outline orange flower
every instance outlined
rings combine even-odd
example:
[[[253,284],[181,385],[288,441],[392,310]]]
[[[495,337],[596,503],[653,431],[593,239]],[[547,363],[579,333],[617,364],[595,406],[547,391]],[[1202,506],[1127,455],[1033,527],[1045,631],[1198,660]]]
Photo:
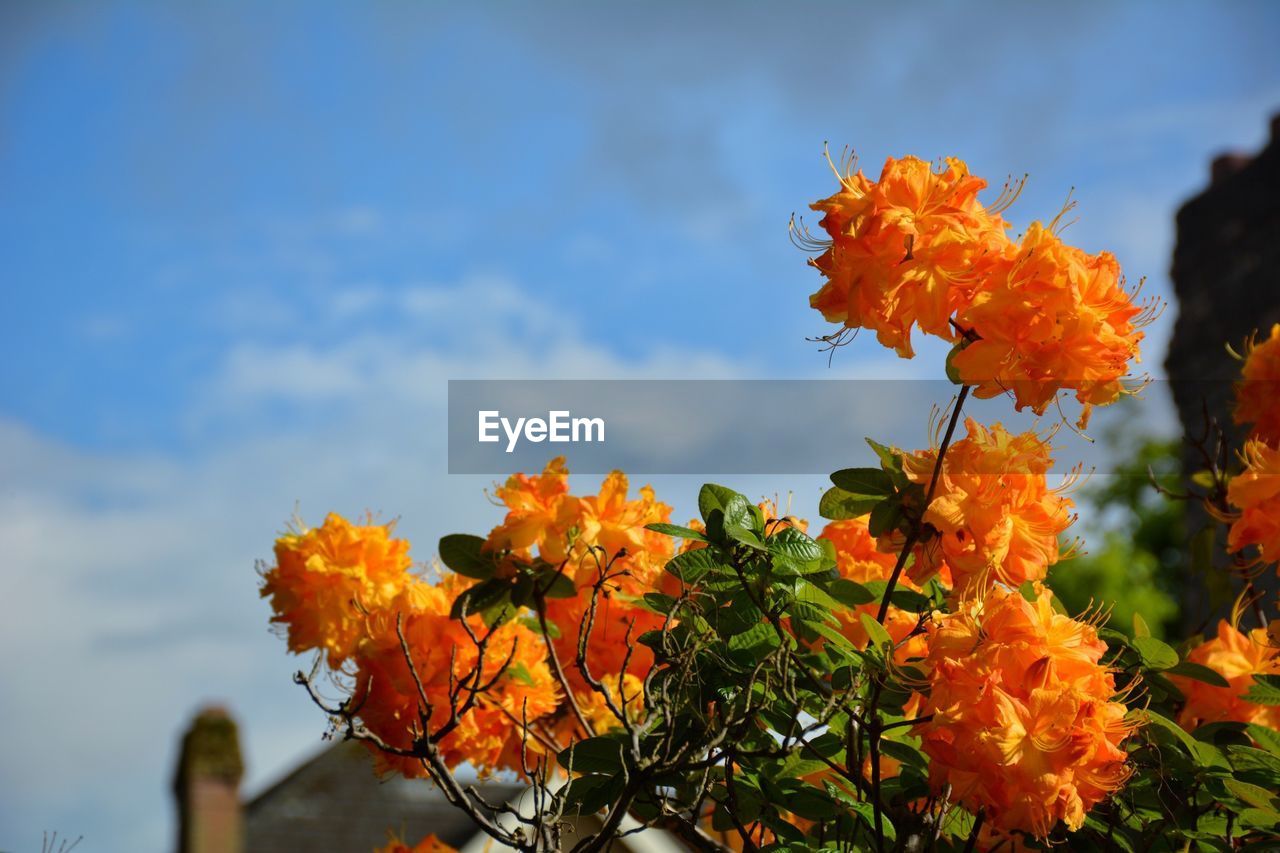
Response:
[[[581,498],[581,531],[577,553],[582,556],[589,548],[601,549],[600,556],[605,561],[624,555],[629,569],[644,581],[648,581],[663,568],[672,555],[671,537],[645,529],[648,524],[669,521],[671,506],[656,500],[654,490],[648,485],[641,488],[639,499],[628,500],[629,482],[625,474],[614,470],[603,481],[598,495]],[[579,556],[579,573],[585,583],[592,583],[597,576],[595,559]]]
[[[875,540],[869,533],[866,517],[829,522],[817,538],[831,541],[836,550],[837,570],[841,577],[859,583],[889,580],[897,557],[877,550]],[[865,649],[869,639],[860,619],[861,612],[876,617],[879,603],[873,603],[835,612],[842,632],[858,649]],[[890,606],[884,625],[895,644],[902,643],[917,627],[919,620],[918,615]],[[903,663],[912,658],[923,657],[925,650],[923,634],[898,647],[896,658]],[[919,591],[919,586],[903,575],[899,580],[900,587]]]
[[[861,173],[836,172],[842,186],[838,193],[811,206],[825,214],[820,224],[829,237],[823,253],[810,261],[826,278],[822,288],[811,296],[810,303],[829,321],[851,328],[874,329],[880,342],[906,357],[912,357],[911,330],[917,323],[923,332],[951,340],[955,337],[948,321],[979,279],[979,266],[1006,242],[1005,224],[997,213],[983,207],[976,198],[987,182],[970,174],[964,162],[950,158],[938,169],[915,157],[887,160],[878,181],[870,181]]]
[[[1192,730],[1202,724],[1226,721],[1254,723],[1280,730],[1280,707],[1255,704],[1242,698],[1252,685],[1254,674],[1280,675],[1280,650],[1270,645],[1266,629],[1253,629],[1246,635],[1226,619],[1219,622],[1217,637],[1203,643],[1188,654],[1187,660],[1212,668],[1229,682],[1230,687],[1218,687],[1195,680],[1172,676],[1175,683],[1188,699],[1177,721],[1185,728]]]
[[[487,540],[491,549],[527,552],[536,546],[541,557],[548,562],[557,563],[567,558],[569,532],[576,526],[579,516],[578,500],[568,494],[568,474],[564,457],[557,457],[549,462],[541,475],[514,474],[496,491],[497,497],[507,506],[508,512],[503,522],[492,530]]]
[[[456,848],[450,846],[439,840],[433,833],[423,839],[416,845],[411,847],[403,841],[393,837],[387,845],[376,849],[373,853],[456,853]]]
[[[467,761],[484,772],[496,769],[518,769],[523,720],[533,721],[558,710],[561,698],[547,664],[543,639],[518,622],[507,622],[494,629],[486,628],[479,617],[468,617],[467,625],[476,638],[486,642],[482,659],[476,643],[461,622],[448,616],[458,588],[447,582],[440,585],[423,584],[402,596],[395,609],[369,616],[369,640],[359,649],[353,702],[368,729],[396,748],[411,748],[415,730],[421,730],[419,711],[430,710],[429,729],[435,733],[450,722],[451,708],[464,709],[455,728],[438,743],[444,760],[452,767]],[[420,762],[374,751],[380,767],[414,777],[427,775]],[[402,629],[418,682],[410,671],[396,631],[397,614],[402,614]],[[420,681],[430,709],[423,709],[416,684]],[[487,686],[472,702],[469,687]]]
[[[965,594],[999,581],[1015,588],[1028,580],[1041,580],[1060,556],[1059,535],[1073,522],[1072,501],[1048,486],[1046,475],[1052,465],[1049,442],[1032,431],[1013,435],[998,423],[986,428],[970,418],[966,420],[967,436],[949,445],[934,497],[923,518],[936,532],[919,550],[911,574],[920,581],[930,576],[943,561],[949,567],[955,592]],[[927,486],[937,463],[937,448],[902,455],[904,470],[913,481]],[[897,542],[888,536],[880,547],[893,551]]]
[[[364,616],[360,610],[371,611],[386,607],[410,584],[418,581],[410,574],[409,542],[391,537],[392,525],[354,525],[332,512],[321,527],[278,537],[275,546],[276,565],[264,573],[261,595],[270,598],[274,614],[271,621],[287,629],[289,650],[298,653],[314,649],[325,650],[330,667],[337,668],[354,653],[364,633]]]
[[[1126,291],[1117,260],[1107,251],[1093,256],[1062,242],[1049,227],[1033,222],[1020,245],[1005,252],[973,294],[972,301],[958,310],[956,322],[971,333],[972,340],[956,353],[951,363],[961,382],[973,386],[976,397],[985,398],[1013,392],[1018,410],[1027,407],[1041,415],[1061,390],[1075,390],[1077,400],[1086,406],[1080,421],[1087,422],[1089,406],[1113,403],[1124,390],[1120,380],[1129,373],[1129,361],[1138,359],[1143,326],[1151,320],[1154,304],[1136,304],[1137,291]]]
[[[1228,549],[1234,553],[1251,546],[1257,546],[1260,560],[1267,562],[1280,561],[1280,448],[1271,446],[1258,439],[1251,439],[1245,443],[1242,454],[1246,464],[1245,470],[1230,480],[1227,494],[1229,502],[1240,511],[1240,516],[1231,524],[1228,537]]]
[[[1091,807],[1124,784],[1129,772],[1121,742],[1132,732],[1124,705],[1116,701],[1113,675],[1099,662],[1106,650],[1093,626],[1054,612],[1051,593],[1039,586],[1034,603],[1017,592],[997,585],[980,601],[969,601],[956,613],[936,616],[928,631],[930,693],[922,713],[933,716],[915,728],[930,762],[930,782],[938,792],[950,785],[951,799],[974,812],[982,808],[994,830],[1028,832],[1043,839],[1060,821],[1077,830]]]
[[[579,589],[574,597],[547,599],[546,616],[560,633],[552,641],[570,688],[577,697],[594,693],[577,667],[579,639],[590,615],[594,587],[604,574],[608,576],[596,601],[586,659],[591,676],[596,680],[619,679],[625,663],[628,675],[643,677],[653,665],[652,650],[636,641],[640,634],[660,627],[664,618],[634,605],[634,601],[660,584],[665,576],[663,569],[674,553],[672,538],[645,529],[647,524],[670,521],[671,507],[657,500],[652,487],[641,487],[638,498],[630,498],[628,478],[618,470],[606,476],[597,495],[575,497],[561,491],[557,499],[573,505],[575,514],[568,526],[575,535],[554,547],[546,537],[540,546],[544,558],[549,548],[558,548],[569,563],[565,571]],[[547,468],[562,479],[568,476],[561,459],[555,461]],[[548,538],[555,526],[546,527]]]
[[[1258,438],[1274,446],[1280,444],[1280,365],[1280,323],[1272,326],[1269,338],[1259,343],[1252,339],[1247,343],[1241,381],[1236,385],[1236,405],[1234,415],[1235,422],[1239,424],[1253,423],[1252,437]]]
[[[596,690],[590,689],[575,693],[577,704],[595,733],[599,734],[624,727],[614,709],[624,712],[631,723],[643,722],[645,714],[644,709],[643,680],[629,672],[621,679],[621,691],[619,691],[619,677],[615,674],[605,674],[598,679],[609,694],[609,701]],[[557,734],[565,741],[578,735],[576,720],[565,714],[557,728]]]
[[[1114,255],[1091,255],[1063,243],[1054,232],[1057,222],[1032,224],[1018,245],[1009,240],[1001,213],[1019,194],[1021,185],[1010,186],[988,207],[976,198],[987,182],[970,174],[962,160],[948,159],[937,169],[914,157],[887,160],[878,181],[869,180],[861,171],[836,170],[842,188],[834,195],[811,206],[823,214],[824,240],[801,231],[797,243],[821,253],[809,261],[826,279],[809,303],[828,320],[849,329],[872,328],[881,343],[909,359],[913,327],[951,342],[964,338],[950,365],[957,377],[983,399],[1012,391],[1019,410],[1028,406],[1041,415],[1062,390],[1072,390],[1084,407],[1079,422],[1086,424],[1092,406],[1110,404],[1124,391],[1121,381],[1138,355],[1143,326],[1153,318],[1157,303],[1136,304],[1137,291],[1126,291]]]

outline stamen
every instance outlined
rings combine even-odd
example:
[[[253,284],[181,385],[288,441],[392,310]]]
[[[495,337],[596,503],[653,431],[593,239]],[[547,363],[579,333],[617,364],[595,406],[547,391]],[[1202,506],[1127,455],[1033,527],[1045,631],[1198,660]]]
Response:
[[[1002,214],[1019,198],[1024,189],[1029,177],[1025,172],[1021,179],[1014,181],[1013,177],[1009,176],[1004,183],[1000,193],[992,203],[986,206],[987,211],[994,214]]]
[[[1071,225],[1078,221],[1078,217],[1065,223],[1062,222],[1063,217],[1077,207],[1077,202],[1071,198],[1074,191],[1074,186],[1069,191],[1067,198],[1062,208],[1059,212],[1047,225],[1047,230],[1055,236],[1061,237],[1061,232],[1066,230]]]
[[[823,238],[815,237],[804,222],[802,217],[798,217],[793,213],[788,226],[789,238],[792,244],[802,251],[809,253],[823,253],[832,246],[834,241],[830,238]]]

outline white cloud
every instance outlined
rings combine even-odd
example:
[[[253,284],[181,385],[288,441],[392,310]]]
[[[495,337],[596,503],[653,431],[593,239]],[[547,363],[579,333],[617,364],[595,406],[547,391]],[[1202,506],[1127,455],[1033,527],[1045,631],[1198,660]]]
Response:
[[[6,615],[0,622],[0,639],[11,652],[0,658],[0,710],[10,731],[25,734],[1,740],[0,847],[30,850],[43,829],[72,832],[91,822],[101,836],[85,840],[98,850],[156,849],[167,843],[172,811],[168,788],[179,729],[203,700],[226,702],[242,721],[252,788],[281,771],[317,743],[325,722],[288,679],[298,664],[266,629],[268,610],[257,598],[254,560],[269,555],[271,541],[296,507],[310,520],[331,509],[402,517],[400,530],[417,542],[417,557],[429,558],[436,536],[456,530],[485,530],[495,519],[482,491],[489,478],[445,475],[444,380],[464,376],[730,376],[736,368],[710,353],[669,349],[630,362],[591,342],[510,282],[478,278],[455,286],[384,292],[414,319],[394,335],[356,331],[325,344],[269,343],[270,337],[239,342],[225,351],[200,405],[188,414],[193,430],[211,432],[230,420],[241,428],[200,444],[203,452],[189,459],[148,453],[121,455],[85,452],[45,438],[16,423],[0,421],[0,548],[5,557]],[[476,309],[519,329],[491,340],[439,343],[443,334]],[[260,415],[279,404],[313,407],[298,419],[272,423]]]

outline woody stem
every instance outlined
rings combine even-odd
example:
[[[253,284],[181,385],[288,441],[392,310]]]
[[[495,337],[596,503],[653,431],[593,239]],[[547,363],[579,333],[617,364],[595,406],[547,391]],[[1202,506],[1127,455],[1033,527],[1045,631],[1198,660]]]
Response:
[[[919,516],[912,525],[886,586],[877,615],[877,621],[883,623],[887,617],[891,596],[912,551],[922,534],[925,522],[924,517],[933,499],[942,470],[945,455],[953,438],[964,403],[970,390],[970,386],[964,385],[961,389],[952,411],[948,425],[941,443],[928,488]]]

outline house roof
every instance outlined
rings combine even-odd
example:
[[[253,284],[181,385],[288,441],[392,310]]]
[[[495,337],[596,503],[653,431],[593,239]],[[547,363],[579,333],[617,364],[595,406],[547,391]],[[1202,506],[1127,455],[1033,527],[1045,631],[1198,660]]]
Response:
[[[376,774],[368,750],[355,742],[337,742],[244,804],[246,853],[295,853],[300,849],[313,853],[364,853],[386,843],[390,829],[412,844],[431,832],[448,844],[459,848],[476,834],[476,827],[464,813],[449,804],[437,787],[423,780],[407,780],[400,777],[380,778]],[[504,802],[518,796],[523,786],[490,782],[477,786],[489,802]]]

